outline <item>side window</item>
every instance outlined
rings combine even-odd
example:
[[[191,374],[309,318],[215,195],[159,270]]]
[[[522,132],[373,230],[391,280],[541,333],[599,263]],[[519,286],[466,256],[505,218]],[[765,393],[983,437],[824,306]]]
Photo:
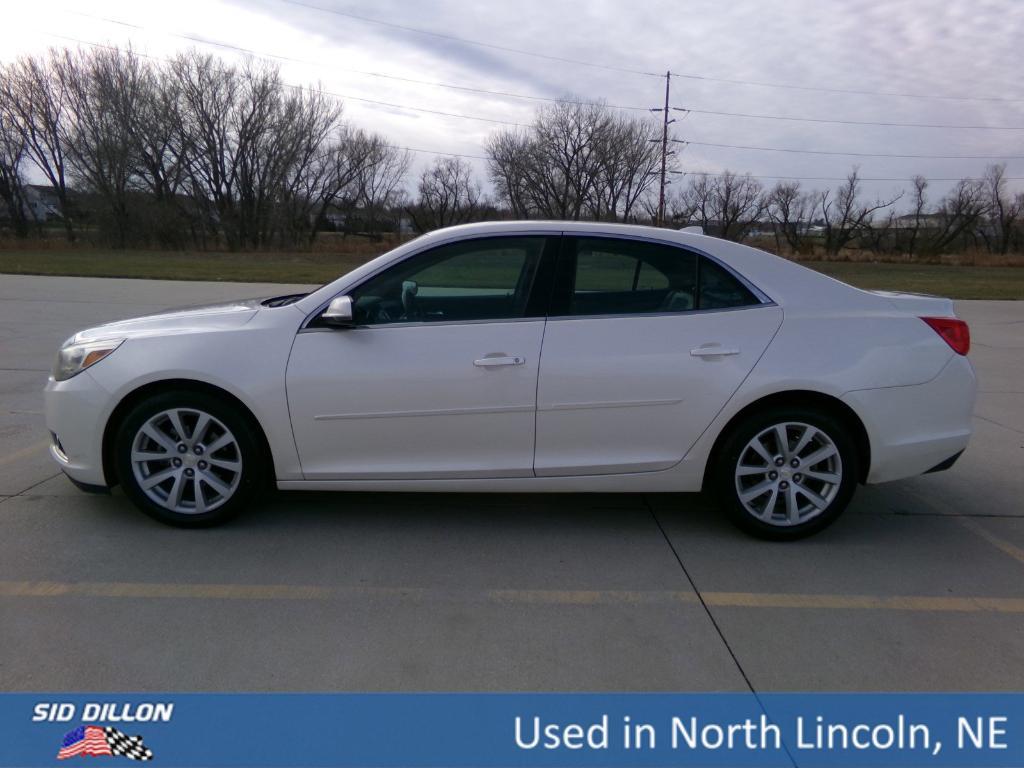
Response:
[[[539,267],[546,240],[542,237],[504,237],[472,240],[440,246],[425,253],[419,254],[373,278],[353,292],[355,322],[361,325],[378,325],[401,322],[434,322],[509,319],[525,316],[530,289]]]
[[[702,258],[700,268],[699,309],[709,309],[739,307],[755,305],[759,303],[757,299],[750,290],[743,285],[739,280],[715,262],[706,258]]]
[[[675,247],[637,241],[581,237],[575,239],[575,269],[568,311],[572,315],[605,315],[687,311],[695,308],[697,291],[697,256]]]

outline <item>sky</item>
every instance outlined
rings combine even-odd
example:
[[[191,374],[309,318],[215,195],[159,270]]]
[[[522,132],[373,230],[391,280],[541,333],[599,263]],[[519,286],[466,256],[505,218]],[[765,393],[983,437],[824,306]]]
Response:
[[[480,156],[487,136],[511,123],[528,124],[541,100],[573,96],[607,101],[645,119],[660,120],[660,113],[645,111],[663,105],[666,70],[672,71],[670,106],[693,111],[672,111],[674,136],[691,144],[676,144],[678,168],[689,172],[751,172],[769,186],[779,177],[806,177],[805,188],[834,186],[856,163],[865,182],[867,197],[893,197],[915,173],[929,177],[932,202],[949,190],[947,179],[981,176],[987,164],[1004,161],[1014,189],[1024,189],[1024,3],[1020,0],[653,0],[565,2],[550,0],[411,2],[404,0],[178,0],[171,3],[136,0],[57,1],[8,3],[0,31],[0,60],[64,45],[131,44],[137,51],[159,57],[193,46],[235,60],[255,53],[278,63],[288,84],[316,84],[343,97],[347,120],[416,151],[414,175],[440,152]],[[947,156],[910,158],[851,156],[744,149],[738,147],[877,154]],[[486,162],[470,157],[482,179]],[[791,121],[741,115],[801,118]]]

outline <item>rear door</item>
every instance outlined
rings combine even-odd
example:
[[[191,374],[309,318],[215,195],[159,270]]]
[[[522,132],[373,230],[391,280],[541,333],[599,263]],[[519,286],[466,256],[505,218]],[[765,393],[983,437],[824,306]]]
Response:
[[[762,300],[736,276],[712,259],[675,246],[625,238],[564,237],[551,313],[545,331],[538,388],[535,469],[538,476],[626,473],[667,469],[680,460],[747,376],[782,322],[781,308]]]

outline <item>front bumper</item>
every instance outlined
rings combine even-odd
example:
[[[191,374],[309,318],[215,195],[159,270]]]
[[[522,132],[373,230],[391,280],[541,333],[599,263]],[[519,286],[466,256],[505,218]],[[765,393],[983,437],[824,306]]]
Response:
[[[109,414],[111,395],[96,382],[87,370],[67,380],[57,382],[51,376],[44,390],[46,424],[51,433],[50,455],[74,483],[95,488],[106,488],[111,484],[105,476],[103,465],[103,433]]]
[[[919,475],[941,468],[965,449],[973,432],[973,415],[977,386],[974,370],[967,358],[954,354],[936,377],[925,384],[852,391],[841,398],[861,417],[869,436],[871,460],[867,483],[877,483]]]

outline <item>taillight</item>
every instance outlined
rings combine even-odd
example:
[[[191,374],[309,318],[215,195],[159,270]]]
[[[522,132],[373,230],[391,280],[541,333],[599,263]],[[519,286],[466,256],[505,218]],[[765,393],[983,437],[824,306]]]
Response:
[[[957,318],[941,317],[920,317],[923,321],[929,325],[955,352],[961,355],[967,355],[970,348],[970,333],[967,323]]]

